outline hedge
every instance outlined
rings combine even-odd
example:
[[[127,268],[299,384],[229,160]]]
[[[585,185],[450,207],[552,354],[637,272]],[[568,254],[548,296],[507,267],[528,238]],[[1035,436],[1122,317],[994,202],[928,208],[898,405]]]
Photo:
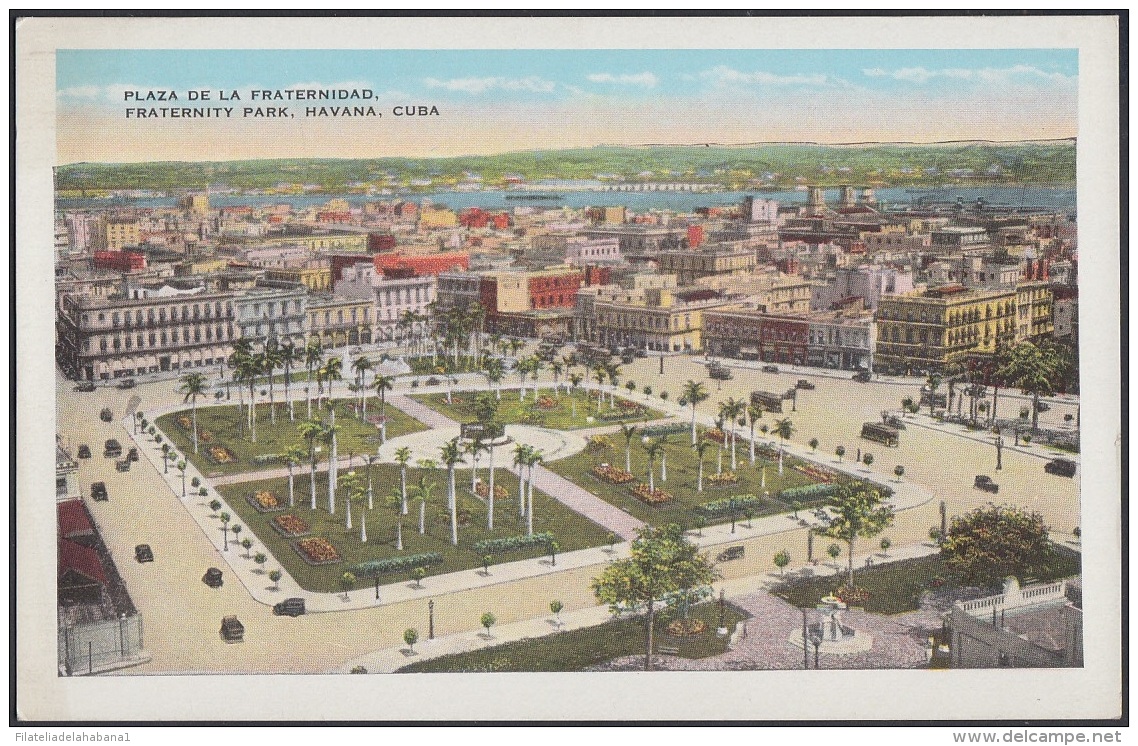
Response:
[[[731,509],[732,501],[737,510],[741,511],[750,508],[759,508],[762,504],[764,499],[748,494],[737,496],[733,498],[726,498],[706,503],[699,506],[698,510],[707,515],[717,515],[728,513]]]
[[[425,567],[443,562],[443,554],[436,552],[425,553],[389,558],[389,559],[369,561],[358,564],[353,568],[353,572],[358,575],[376,575],[407,571],[419,567]]]
[[[779,495],[779,499],[785,502],[794,501],[805,502],[825,498],[834,494],[838,489],[840,485],[832,483],[826,484],[816,484],[789,488],[782,491]]]
[[[554,541],[553,533],[544,532],[526,536],[516,536],[497,539],[482,540],[474,544],[473,549],[478,555],[490,555],[529,549],[535,547],[542,547],[547,546]]]
[[[659,425],[647,427],[643,429],[643,435],[650,437],[658,437],[671,434],[686,433],[690,431],[690,425],[685,423],[672,423],[674,424]]]

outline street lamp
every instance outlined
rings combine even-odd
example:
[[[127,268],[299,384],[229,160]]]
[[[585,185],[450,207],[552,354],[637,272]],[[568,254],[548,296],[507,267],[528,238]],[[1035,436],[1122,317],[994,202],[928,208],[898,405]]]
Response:
[[[802,643],[804,654],[804,670],[809,670],[809,653],[807,629],[807,610],[803,608],[800,609],[802,616]]]
[[[819,654],[822,641],[820,634],[816,633],[811,633],[810,638],[811,643],[814,647],[814,668],[819,670]]]
[[[733,535],[736,531],[737,507],[736,499],[733,496],[729,501],[729,508],[731,515],[731,532]]]
[[[1002,470],[1002,450],[1004,443],[1000,429],[997,427],[993,429],[996,436],[994,441],[997,454],[996,470]]]
[[[429,620],[428,633],[428,639],[433,640],[434,638],[434,608],[435,604],[432,598],[428,603]]]

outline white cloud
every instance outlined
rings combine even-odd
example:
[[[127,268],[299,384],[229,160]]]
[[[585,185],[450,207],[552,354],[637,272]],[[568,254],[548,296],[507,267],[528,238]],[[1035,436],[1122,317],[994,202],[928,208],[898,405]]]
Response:
[[[79,86],[62,89],[57,92],[57,96],[61,98],[73,98],[92,99],[97,98],[103,94],[103,87],[92,85],[87,86]]]
[[[992,84],[1035,81],[1055,84],[1074,83],[1075,77],[1060,73],[1048,72],[1032,65],[1019,64],[1003,68],[956,68],[930,69],[921,66],[901,68],[892,71],[879,68],[862,69],[862,73],[869,77],[887,77],[896,80],[922,84],[935,79],[943,79],[961,81],[971,81]]]
[[[653,87],[659,82],[657,76],[650,72],[644,72],[635,74],[622,74],[616,75],[609,73],[601,73],[591,74],[587,76],[587,80],[594,83],[641,86],[646,87]]]
[[[57,91],[57,98],[64,99],[80,99],[94,102],[97,101],[117,103],[123,103],[125,91],[144,91],[151,90],[151,87],[129,84],[115,83],[103,86],[93,85],[78,86],[61,89]]]
[[[813,86],[829,86],[840,85],[843,81],[819,73],[803,73],[784,75],[777,74],[764,71],[744,72],[725,66],[717,66],[701,73],[701,77],[719,85],[732,84],[772,86],[800,85]]]
[[[541,93],[552,92],[556,87],[555,83],[536,76],[530,76],[523,78],[512,79],[501,77],[467,78],[461,78],[446,80],[441,80],[434,78],[426,78],[423,82],[429,87],[464,92],[472,94],[479,94],[496,89],[510,91],[523,91]]]

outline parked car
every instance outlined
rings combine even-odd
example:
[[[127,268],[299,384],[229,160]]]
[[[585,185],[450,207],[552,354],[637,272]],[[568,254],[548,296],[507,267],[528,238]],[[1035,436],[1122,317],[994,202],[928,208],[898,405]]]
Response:
[[[85,444],[81,444],[78,449],[77,454],[78,458],[82,459],[86,459],[91,458],[92,455],[89,446]]]
[[[109,458],[119,458],[122,454],[122,445],[115,439],[109,439],[105,441],[104,457]]]
[[[622,364],[628,365],[633,363],[635,359],[634,353],[626,352],[622,354],[621,359]]]
[[[812,382],[806,379],[799,379],[796,384],[796,388],[802,390],[813,390],[817,387]]]
[[[780,372],[777,365],[764,365],[761,372],[778,374]]]
[[[992,481],[991,477],[984,475],[977,475],[974,480],[974,487],[993,494],[998,493],[998,485]]]
[[[647,351],[643,348],[639,347],[635,348],[633,353],[635,357],[640,358],[646,358],[648,355]]]
[[[116,471],[121,472],[126,472],[130,470],[130,466],[131,462],[129,458],[124,458],[116,461]]]
[[[133,388],[138,384],[134,378],[126,378],[117,383],[117,388],[122,389],[129,389]]]
[[[104,482],[96,482],[91,485],[91,498],[95,501],[108,501],[109,498],[106,486]]]
[[[75,391],[82,392],[91,392],[95,391],[96,387],[94,382],[88,381],[83,381],[75,386]]]
[[[142,563],[155,561],[151,548],[148,544],[141,544],[136,546],[135,551],[135,557],[137,562]]]
[[[1076,469],[1076,464],[1069,459],[1061,458],[1056,458],[1047,463],[1044,468],[1046,473],[1070,478],[1074,476]]]
[[[859,371],[853,375],[852,380],[863,383],[871,381],[871,374],[867,371],[863,370]]]
[[[220,631],[221,636],[227,643],[232,642],[239,642],[243,641],[244,628],[243,624],[239,621],[236,615],[230,615],[223,618]]]
[[[295,617],[305,614],[305,600],[302,598],[290,598],[273,605],[273,615],[283,615]]]
[[[220,588],[223,584],[223,579],[222,570],[213,567],[208,568],[202,579],[206,585],[212,588]]]
[[[113,418],[113,413],[111,409],[104,407],[100,412],[100,420],[104,422],[111,422]]]
[[[1041,401],[1036,404],[1036,411],[1040,413],[1044,413],[1050,410],[1052,408],[1046,403]]]
[[[709,377],[714,380],[731,380],[733,376],[731,369],[718,363],[710,363],[707,367]]]
[[[730,561],[743,558],[745,554],[745,547],[741,545],[729,547],[717,555],[717,561],[722,562]]]
[[[137,447],[131,447],[128,451],[126,457],[128,461],[135,462],[139,461],[139,456]]]

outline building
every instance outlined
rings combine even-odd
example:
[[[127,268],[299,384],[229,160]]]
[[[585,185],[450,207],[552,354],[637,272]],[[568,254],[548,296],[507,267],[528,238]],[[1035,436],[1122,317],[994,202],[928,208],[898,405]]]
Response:
[[[707,350],[710,354],[794,365],[807,365],[807,345],[809,337],[809,321],[807,316],[767,313],[752,306],[737,305],[729,307],[716,309],[705,313],[703,335]]]
[[[591,239],[617,239],[622,256],[645,255],[652,256],[662,249],[680,248],[687,235],[686,227],[655,226],[628,224],[629,225],[597,226],[583,229],[580,234]]]
[[[184,284],[166,284],[150,287],[131,287],[123,294],[108,296],[64,296],[57,312],[57,361],[67,375],[80,380],[94,380],[189,369],[223,363],[230,356],[232,343],[239,338],[234,304],[239,292],[234,290],[209,290],[203,282],[192,282]]]
[[[204,192],[186,194],[179,201],[179,206],[194,213],[204,215],[209,213],[210,206],[208,193]]]
[[[989,257],[967,255],[965,256],[945,256],[930,264],[927,268],[929,284],[933,286],[960,284],[970,288],[1006,288],[1015,286],[1020,276],[1020,267],[1015,263],[1002,262]]]
[[[757,258],[754,250],[728,245],[721,244],[696,250],[665,250],[658,253],[659,269],[661,273],[676,275],[680,286],[694,284],[702,278],[716,276],[736,277],[750,275],[757,266]]]
[[[815,312],[808,315],[808,335],[806,364],[811,366],[847,370],[872,370],[874,349],[876,342],[876,330],[873,315],[869,313],[861,313],[855,308],[845,312]]]
[[[639,288],[637,292],[616,294],[595,300],[595,341],[608,345],[629,346],[658,351],[696,351],[702,349],[702,333],[703,314],[707,311],[727,304],[731,300],[723,291],[706,288],[658,288]]]
[[[609,206],[605,207],[591,207],[586,210],[586,218],[593,224],[617,225],[624,224],[627,219],[627,208],[620,206]]]
[[[1064,285],[1052,285],[1053,301],[1052,307],[1053,327],[1053,337],[1058,340],[1068,341],[1077,345],[1078,341],[1078,288]]]
[[[82,499],[82,489],[79,484],[78,469],[78,463],[68,450],[64,448],[57,434],[56,451],[56,499],[57,503]]]
[[[126,273],[144,270],[148,267],[146,255],[140,252],[123,250],[117,251],[95,251],[92,257],[92,266],[96,269],[103,269]]]
[[[100,217],[95,242],[92,248],[108,251],[120,251],[124,248],[138,246],[141,242],[140,224],[137,218],[104,215]]]
[[[268,338],[275,338],[282,343],[290,340],[299,347],[305,342],[306,307],[308,296],[306,288],[298,283],[282,283],[276,286],[258,286],[236,296],[233,301],[236,314],[235,320],[240,338],[263,344]]]
[[[99,216],[91,213],[66,213],[64,219],[68,237],[68,244],[72,253],[83,254],[88,253],[93,247],[97,240],[96,238],[101,220]]]
[[[377,271],[389,276],[410,276],[437,275],[441,272],[447,271],[468,270],[471,262],[469,252],[458,251],[454,252],[437,252],[420,254],[390,253],[375,254],[372,259],[373,265]]]
[[[374,303],[371,298],[353,298],[334,295],[323,295],[313,294],[308,297],[305,312],[307,316],[307,332],[309,341],[316,340],[325,348],[331,348],[372,343],[373,339],[372,327],[373,323]]]
[[[423,206],[419,212],[419,230],[427,230],[451,228],[457,227],[458,223],[458,216],[454,211],[443,207],[439,207]]]
[[[1055,330],[1054,315],[1054,297],[1050,283],[1044,280],[1023,282],[1016,286],[1016,342],[1028,341],[1035,342],[1051,337]]]
[[[362,252],[366,250],[368,237],[366,232],[359,232],[331,229],[314,229],[307,226],[291,225],[281,229],[274,229],[274,232],[258,240],[255,246],[263,248],[290,245],[300,246],[311,252],[327,253],[335,251],[354,252]]]
[[[997,343],[1012,343],[1016,334],[1016,292],[1015,288],[994,290],[971,290],[961,285],[951,285],[920,292],[882,297],[877,312],[877,339],[875,365],[880,372],[904,374],[927,371],[942,371],[950,364],[963,363],[970,358],[990,356],[996,349]]]
[[[779,204],[777,200],[760,198],[756,198],[752,196],[747,196],[743,198],[740,210],[742,220],[748,223],[758,223],[773,226],[777,225]]]
[[[290,283],[299,284],[314,292],[329,292],[332,288],[332,269],[327,266],[309,266],[307,267],[294,267],[267,269],[264,274],[265,279],[277,283]]]
[[[937,254],[946,253],[955,254],[989,250],[991,245],[990,236],[985,228],[978,226],[945,226],[932,230],[930,249]]]
[[[907,293],[914,290],[913,274],[911,270],[880,266],[863,265],[855,267],[838,268],[832,277],[812,287],[811,310],[829,310],[836,304],[851,297],[861,298],[865,308],[872,310],[876,309],[882,296]]]

